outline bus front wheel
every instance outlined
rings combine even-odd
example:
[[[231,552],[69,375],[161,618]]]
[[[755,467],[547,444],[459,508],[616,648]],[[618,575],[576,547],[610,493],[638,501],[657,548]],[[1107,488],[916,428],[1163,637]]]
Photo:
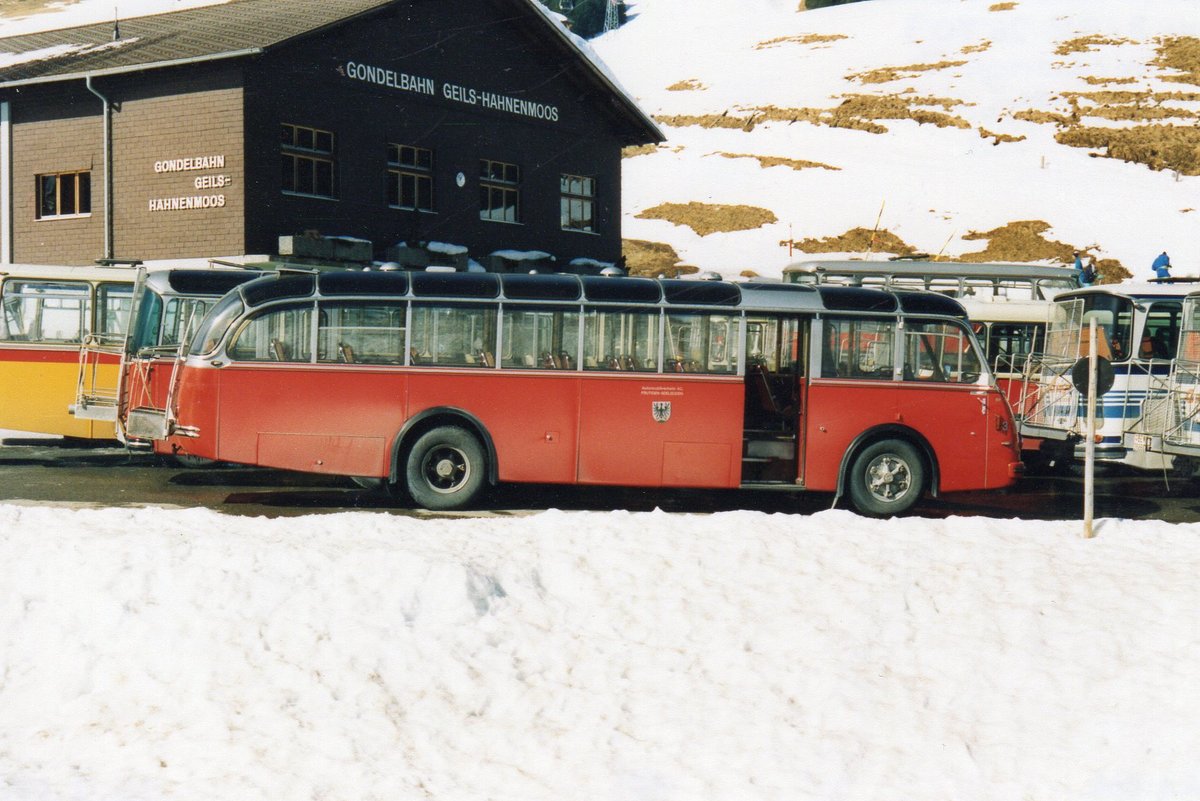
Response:
[[[849,475],[849,491],[851,503],[859,511],[870,516],[885,516],[902,514],[911,508],[923,494],[925,482],[925,467],[920,455],[914,446],[901,440],[883,440],[866,447],[854,458]]]
[[[469,432],[456,426],[444,426],[432,429],[419,437],[409,451],[406,466],[406,482],[411,497],[419,506],[436,511],[461,509],[467,507],[477,498],[484,486],[485,475],[484,452],[477,438]]]

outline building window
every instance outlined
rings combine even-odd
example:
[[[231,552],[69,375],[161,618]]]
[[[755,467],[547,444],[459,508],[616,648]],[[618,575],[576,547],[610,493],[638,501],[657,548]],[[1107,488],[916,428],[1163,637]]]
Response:
[[[433,212],[433,155],[431,150],[407,145],[387,144],[388,168],[387,178],[388,204],[395,208]]]
[[[490,160],[480,160],[480,219],[515,223],[520,222],[520,168],[516,165]]]
[[[90,214],[90,171],[38,175],[36,179],[37,191],[37,218],[41,219]]]
[[[281,128],[281,146],[282,188],[284,192],[327,198],[335,198],[334,133],[296,125],[284,124]]]
[[[564,174],[560,178],[560,206],[561,226],[563,230],[595,232],[595,178]]]

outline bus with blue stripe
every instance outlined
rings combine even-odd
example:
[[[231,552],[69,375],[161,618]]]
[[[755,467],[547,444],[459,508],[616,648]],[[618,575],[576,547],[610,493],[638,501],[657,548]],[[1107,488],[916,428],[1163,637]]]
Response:
[[[1091,321],[1097,324],[1097,354],[1112,363],[1113,386],[1099,398],[1095,423],[1097,460],[1151,471],[1172,467],[1172,456],[1151,445],[1145,434],[1154,427],[1152,420],[1168,397],[1171,372],[1182,325],[1184,300],[1191,286],[1173,282],[1097,286],[1056,296],[1047,329],[1045,352],[1030,368],[1027,393],[1033,400],[1021,426],[1022,435],[1043,438],[1046,448],[1064,455],[1082,459],[1086,416],[1086,396],[1074,387],[1070,373],[1079,360],[1088,356]]]

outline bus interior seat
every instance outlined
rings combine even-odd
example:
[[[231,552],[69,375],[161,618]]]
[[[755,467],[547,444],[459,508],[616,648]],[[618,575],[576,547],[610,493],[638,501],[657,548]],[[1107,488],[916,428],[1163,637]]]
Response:
[[[480,362],[487,367],[495,367],[495,361],[493,352],[488,351],[480,351]]]
[[[348,363],[355,363],[355,358],[352,346],[346,343],[340,343],[338,346],[339,354],[343,362]]]
[[[274,360],[279,361],[287,361],[287,353],[284,344],[278,339],[274,338],[270,340],[270,347]]]

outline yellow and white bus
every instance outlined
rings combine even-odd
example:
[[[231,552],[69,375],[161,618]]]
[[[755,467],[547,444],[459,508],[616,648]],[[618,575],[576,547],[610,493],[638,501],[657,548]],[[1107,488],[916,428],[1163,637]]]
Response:
[[[120,346],[126,335],[138,271],[131,265],[88,266],[0,265],[0,429],[87,439],[116,439],[114,422],[73,417],[69,410],[76,397],[81,349],[86,343]],[[115,355],[98,363],[98,379],[116,384],[120,358]]]

